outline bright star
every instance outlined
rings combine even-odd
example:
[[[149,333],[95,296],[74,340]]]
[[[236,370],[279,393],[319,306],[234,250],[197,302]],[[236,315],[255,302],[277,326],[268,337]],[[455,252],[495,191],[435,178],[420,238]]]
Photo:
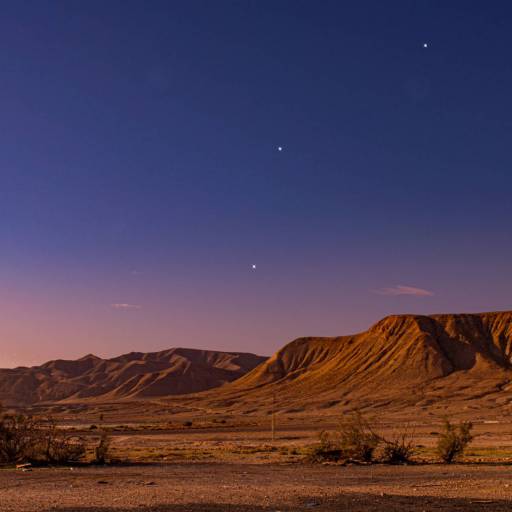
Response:
[[[253,271],[254,270],[256,269],[256,265],[254,263],[252,266]]]
[[[280,146],[276,149],[278,149],[278,151],[282,151],[284,149]]]
[[[423,45],[424,48],[427,48],[428,46],[427,42],[426,44],[425,42]]]

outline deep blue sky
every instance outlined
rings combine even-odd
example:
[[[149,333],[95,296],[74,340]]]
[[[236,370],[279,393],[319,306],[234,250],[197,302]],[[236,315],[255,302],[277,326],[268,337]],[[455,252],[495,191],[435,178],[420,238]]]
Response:
[[[361,330],[388,313],[477,311],[511,308],[512,124],[512,3],[504,1],[160,1],[33,1],[0,3],[0,366],[37,363],[52,357],[75,357],[91,352],[105,355],[185,346],[270,353],[295,336],[341,334]]]

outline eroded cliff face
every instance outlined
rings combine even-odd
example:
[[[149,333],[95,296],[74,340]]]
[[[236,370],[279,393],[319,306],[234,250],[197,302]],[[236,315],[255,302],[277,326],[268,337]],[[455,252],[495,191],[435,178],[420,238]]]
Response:
[[[268,404],[270,394],[280,397],[282,401],[291,404],[290,410],[305,410],[309,407],[320,408],[347,402],[359,407],[378,404],[419,404],[452,397],[468,400],[506,390],[512,375],[512,312],[453,315],[395,315],[384,318],[365,332],[356,335],[328,338],[300,338],[288,344],[255,369],[222,390],[250,401],[259,401]]]

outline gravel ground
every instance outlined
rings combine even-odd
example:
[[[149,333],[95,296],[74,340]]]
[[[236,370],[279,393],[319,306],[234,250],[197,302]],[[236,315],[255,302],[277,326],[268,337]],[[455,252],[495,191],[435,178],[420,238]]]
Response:
[[[119,511],[133,512],[222,511],[258,512],[265,510],[286,512],[307,510],[324,511],[437,511],[442,510],[490,512],[512,510],[512,467],[501,465],[459,465],[449,466],[433,465],[392,467],[388,466],[331,466],[259,464],[186,463],[127,467],[36,469],[30,472],[22,472],[8,469],[0,470],[0,512],[96,512]]]

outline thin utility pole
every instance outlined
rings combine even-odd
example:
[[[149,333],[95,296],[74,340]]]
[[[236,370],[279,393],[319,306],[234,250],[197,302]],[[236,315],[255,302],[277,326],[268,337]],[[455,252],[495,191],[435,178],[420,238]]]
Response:
[[[273,393],[272,402],[272,407],[271,420],[271,424],[272,442],[276,441],[275,440],[275,392]]]

